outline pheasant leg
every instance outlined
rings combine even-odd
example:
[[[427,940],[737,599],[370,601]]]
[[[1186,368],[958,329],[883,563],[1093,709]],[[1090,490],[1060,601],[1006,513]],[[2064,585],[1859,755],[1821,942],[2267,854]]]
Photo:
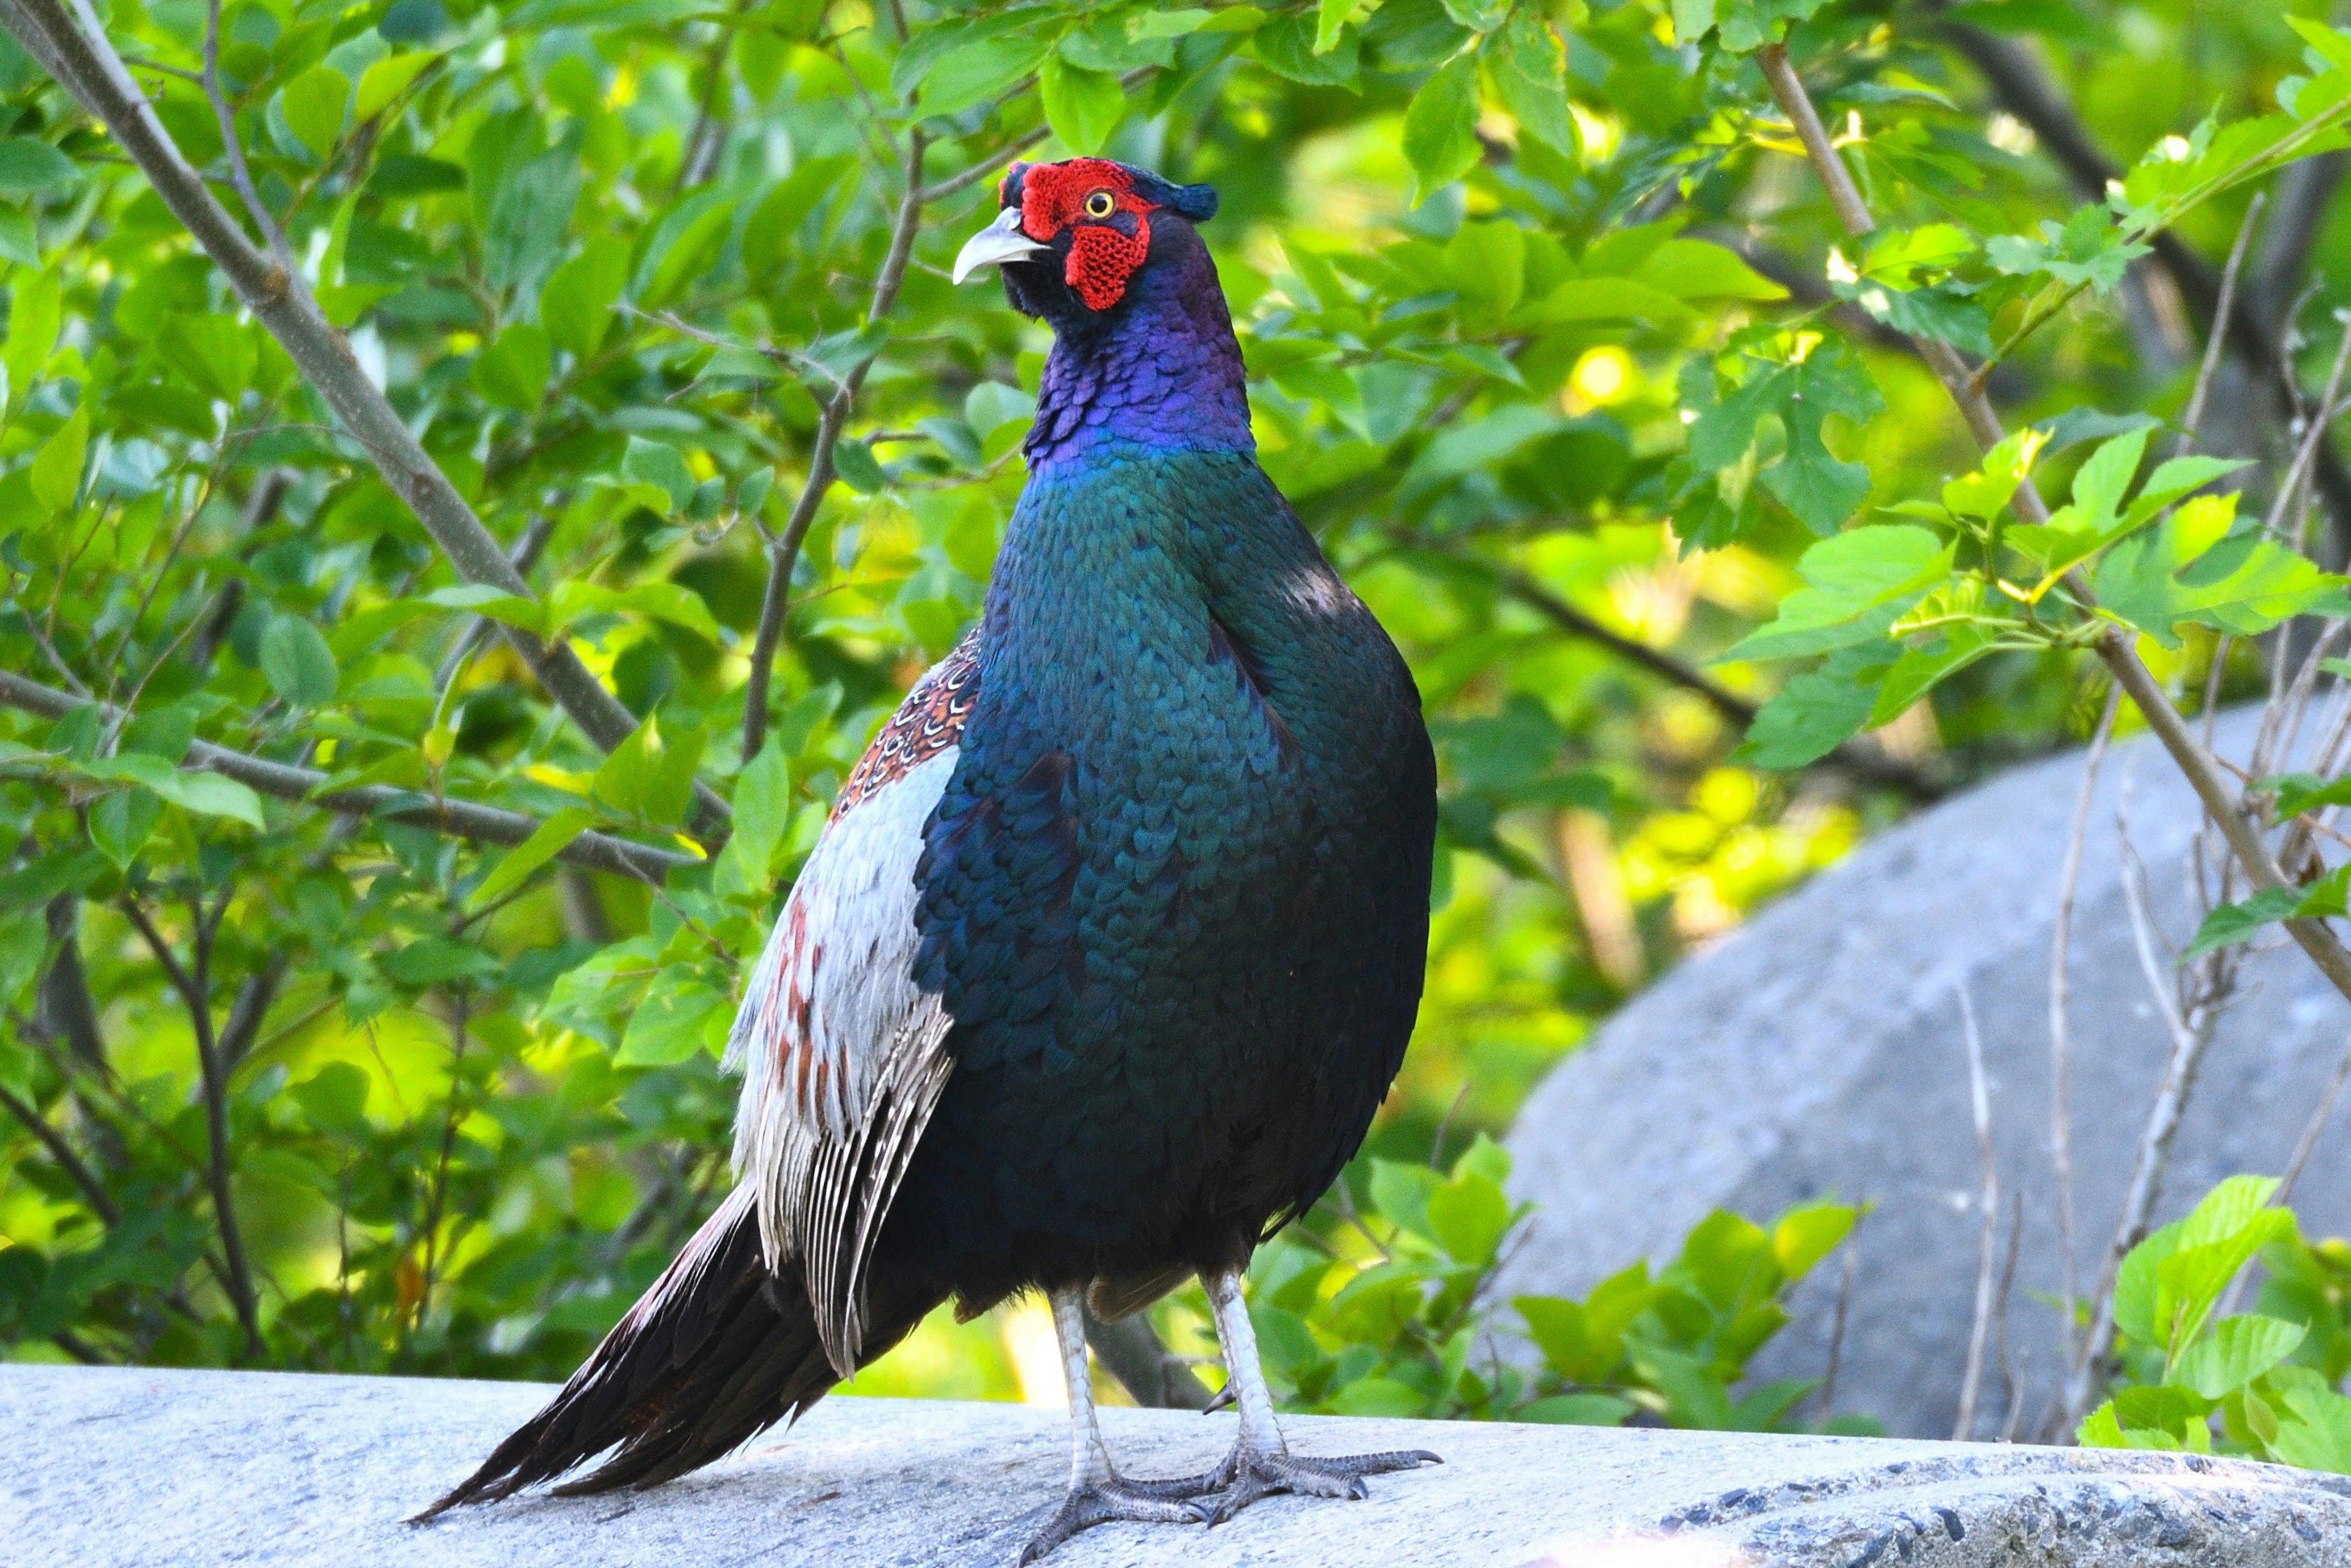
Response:
[[[1234,1450],[1217,1468],[1201,1476],[1161,1482],[1135,1483],[1137,1490],[1151,1497],[1201,1500],[1209,1524],[1220,1523],[1262,1498],[1281,1493],[1353,1499],[1367,1497],[1364,1477],[1442,1462],[1440,1457],[1426,1450],[1398,1450],[1326,1458],[1291,1455],[1276,1420],[1242,1293],[1240,1271],[1228,1270],[1205,1280],[1241,1427]]]
[[[1102,1439],[1092,1395],[1082,1315],[1082,1290],[1051,1291],[1050,1299],[1068,1388],[1072,1439],[1070,1490],[1061,1506],[1023,1549],[1016,1562],[1021,1568],[1040,1559],[1078,1532],[1104,1522],[1201,1523],[1208,1515],[1207,1507],[1156,1489],[1167,1483],[1129,1482],[1119,1475]]]

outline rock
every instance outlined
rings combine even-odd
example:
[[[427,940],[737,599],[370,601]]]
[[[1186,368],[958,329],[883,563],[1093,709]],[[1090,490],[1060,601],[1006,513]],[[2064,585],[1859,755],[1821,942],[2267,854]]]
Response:
[[[1674,970],[1617,1014],[1531,1096],[1511,1135],[1515,1195],[1541,1206],[1505,1289],[1573,1295],[1635,1259],[1668,1260],[1689,1228],[1718,1206],[1760,1219],[1823,1194],[1876,1205],[1861,1228],[1834,1402],[1840,1410],[1876,1416],[1894,1436],[1950,1436],[1971,1323],[1979,1251],[1980,1169],[1956,987],[1968,987],[1981,1027],[2003,1196],[2022,1193],[2023,1220],[2009,1336],[2019,1365],[2024,1434],[2042,1420],[2059,1376],[2062,1251],[2049,1136],[2048,979],[2055,900],[2084,760],[2078,753],[2021,768],[1886,832]],[[2124,800],[2158,923],[2180,945],[2193,930],[2187,867],[2197,813],[2189,789],[2150,739],[2114,747],[2100,775],[2078,887],[2069,975],[2076,1251],[2085,1292],[2095,1287],[2170,1047],[2139,965],[2124,902],[2116,812]],[[2161,1192],[2158,1223],[2178,1217],[2229,1174],[2282,1171],[2319,1092],[2345,1051],[2351,1009],[2295,948],[2256,956],[2210,1051]],[[1797,1321],[1757,1359],[1760,1376],[1817,1378],[1823,1373],[1842,1270],[1832,1260],[1797,1292]],[[2314,1237],[2351,1228],[2351,1144],[2335,1126],[2323,1141],[2292,1199]],[[1998,1435],[2008,1402],[1997,1361],[1987,1374],[1976,1436]],[[2250,748],[2256,715],[2225,716],[2218,748],[2241,759]]]
[[[532,1496],[411,1527],[402,1523],[553,1391],[543,1385],[268,1374],[0,1366],[0,1556],[19,1568],[211,1568],[217,1563],[454,1568],[694,1568],[706,1564],[1008,1564],[1064,1484],[1066,1426],[1055,1413],[1011,1406],[839,1397],[719,1465],[653,1491],[580,1499]],[[1445,1467],[1375,1479],[1368,1502],[1274,1499],[1222,1528],[1102,1526],[1061,1549],[1053,1568],[1168,1563],[1331,1568],[1373,1562],[1431,1568],[1830,1568],[1859,1563],[2137,1566],[2156,1546],[2173,1568],[2290,1568],[2351,1563],[2351,1479],[2204,1458],[1857,1439],[1297,1417],[1289,1431],[1302,1452],[1431,1447]],[[1231,1439],[1232,1417],[1121,1408],[1102,1413],[1110,1443],[1131,1472],[1148,1476],[1204,1469]]]

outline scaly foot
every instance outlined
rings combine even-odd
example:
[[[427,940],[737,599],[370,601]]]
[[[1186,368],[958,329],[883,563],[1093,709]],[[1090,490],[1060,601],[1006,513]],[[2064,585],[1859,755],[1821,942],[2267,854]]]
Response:
[[[1277,1451],[1249,1453],[1238,1448],[1217,1468],[1202,1475],[1161,1481],[1127,1482],[1128,1489],[1149,1499],[1203,1500],[1208,1506],[1204,1516],[1211,1525],[1223,1522],[1257,1500],[1280,1493],[1361,1500],[1368,1495],[1363,1477],[1443,1462],[1439,1456],[1425,1450],[1404,1450],[1319,1458]]]
[[[1081,1531],[1104,1522],[1200,1523],[1209,1519],[1208,1508],[1155,1490],[1169,1483],[1133,1482],[1113,1477],[1073,1487],[1058,1511],[1023,1549],[1017,1560],[1017,1568],[1026,1568]]]

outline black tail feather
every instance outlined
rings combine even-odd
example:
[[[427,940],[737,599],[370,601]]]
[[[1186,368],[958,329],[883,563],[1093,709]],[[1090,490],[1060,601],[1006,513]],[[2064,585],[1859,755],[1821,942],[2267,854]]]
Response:
[[[776,1422],[801,1415],[838,1380],[822,1347],[805,1286],[795,1266],[775,1274],[764,1263],[748,1189],[738,1189],[713,1216],[549,1404],[503,1441],[475,1472],[414,1518],[420,1523],[457,1506],[496,1500],[565,1474],[603,1454],[603,1463],[554,1490],[567,1496],[656,1485],[721,1458]],[[912,1330],[935,1301],[879,1278],[872,1281],[865,1360],[875,1358]]]

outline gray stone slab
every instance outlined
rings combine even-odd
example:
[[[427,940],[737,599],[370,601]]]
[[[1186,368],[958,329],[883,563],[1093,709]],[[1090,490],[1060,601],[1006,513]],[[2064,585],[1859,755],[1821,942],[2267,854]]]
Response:
[[[413,1528],[400,1521],[461,1473],[550,1391],[541,1385],[258,1374],[0,1366],[0,1560],[16,1568],[163,1568],[225,1564],[423,1568],[727,1568],[747,1564],[1005,1564],[1058,1496],[1065,1472],[1065,1420],[1055,1413],[1010,1406],[846,1398],[827,1400],[789,1435],[769,1434],[733,1458],[653,1492],[587,1499],[526,1498]],[[1861,1564],[2283,1568],[2351,1564],[2351,1480],[2256,1465],[2169,1456],[1909,1442],[1295,1417],[1288,1429],[1302,1452],[1426,1446],[1446,1456],[1445,1467],[1376,1479],[1367,1502],[1273,1499],[1222,1528],[1103,1526],[1061,1549],[1053,1567],[1406,1564],[1440,1568],[1842,1568]],[[1232,1417],[1124,1409],[1104,1412],[1109,1440],[1128,1470],[1148,1476],[1204,1469],[1231,1439]]]
[[[1515,1195],[1541,1206],[1506,1288],[1576,1294],[1635,1258],[1669,1259],[1687,1229],[1717,1206],[1761,1218],[1824,1194],[1876,1205],[1861,1229],[1837,1393],[1839,1408],[1877,1416],[1895,1436],[1949,1436],[1970,1324],[1978,1257],[1980,1165],[1955,986],[1967,984],[1981,1024],[2004,1192],[2024,1194],[2024,1225],[2011,1322],[2029,1432],[2048,1406],[2060,1358],[2057,1313],[2032,1295],[2060,1289],[2063,1260],[2049,1149],[2048,967],[2060,866],[2083,768],[2078,753],[2019,768],[1886,832],[1669,973],[1614,1017],[1529,1098],[1511,1137]],[[2116,812],[2125,802],[2158,918],[2179,943],[2191,932],[2187,861],[2197,816],[2190,792],[2150,740],[2115,747],[2102,772],[2078,889],[2070,980],[2077,1251],[2086,1290],[2114,1228],[2169,1044],[2141,974],[2124,904]],[[2351,1009],[2295,949],[2255,957],[2241,999],[2225,1016],[2179,1136],[2158,1220],[2175,1218],[2214,1184],[2237,1171],[2279,1173],[2351,1030]],[[1824,1369],[1839,1270],[1831,1264],[1797,1294],[1798,1321],[1758,1359],[1762,1376],[1818,1377]],[[2351,1136],[2337,1124],[2303,1178],[2294,1201],[2314,1236],[2351,1229]],[[2219,748],[2238,758],[2250,748],[2253,715],[2224,716]],[[2006,1402],[1995,1372],[1977,1436],[1997,1434]]]

